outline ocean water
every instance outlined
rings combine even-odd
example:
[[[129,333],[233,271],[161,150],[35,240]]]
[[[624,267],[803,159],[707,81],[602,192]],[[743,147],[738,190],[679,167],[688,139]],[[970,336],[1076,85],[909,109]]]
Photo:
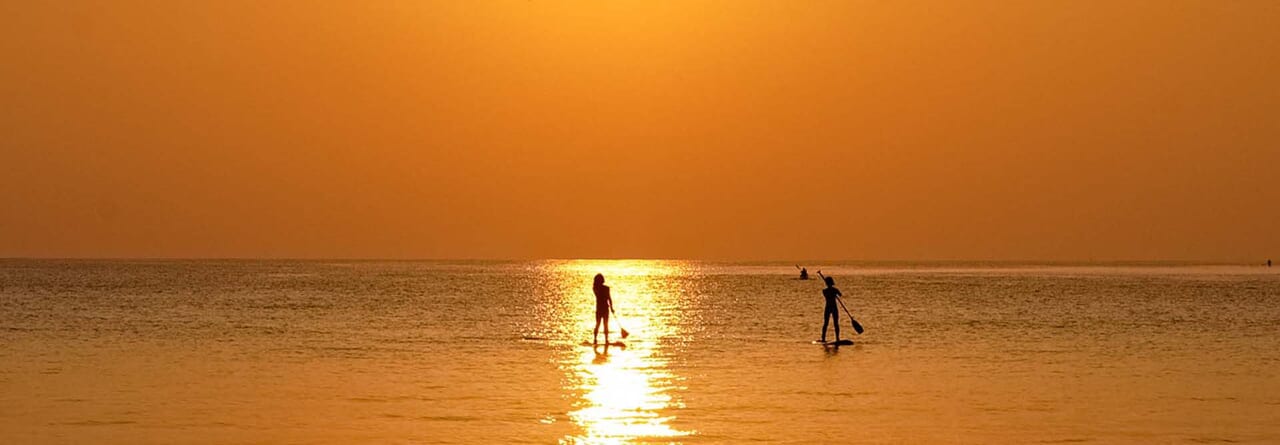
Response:
[[[841,312],[842,335],[856,344],[834,349],[810,343],[820,335],[822,300],[819,280],[801,281],[790,263],[721,263],[661,261],[403,262],[299,261],[56,261],[0,260],[0,444],[147,444],[556,443],[1280,443],[1280,269],[1241,265],[876,263],[808,264],[833,276],[866,333],[856,336]],[[602,272],[613,291],[626,347],[594,348],[580,345],[592,337],[591,277]]]

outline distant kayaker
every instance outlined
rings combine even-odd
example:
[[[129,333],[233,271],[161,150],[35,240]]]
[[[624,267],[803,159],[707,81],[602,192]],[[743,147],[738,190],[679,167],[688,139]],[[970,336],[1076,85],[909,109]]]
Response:
[[[799,279],[803,280],[807,280],[809,279],[809,275],[806,268],[802,267],[800,269],[800,275]]]

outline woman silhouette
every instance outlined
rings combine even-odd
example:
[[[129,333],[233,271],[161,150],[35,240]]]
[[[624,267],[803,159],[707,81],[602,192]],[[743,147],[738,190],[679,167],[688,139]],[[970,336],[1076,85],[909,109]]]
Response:
[[[597,273],[594,278],[593,289],[596,300],[595,327],[593,333],[593,345],[598,345],[598,336],[602,321],[604,326],[606,345],[609,345],[609,321],[610,309],[612,304],[610,288],[604,284],[604,275]]]
[[[842,295],[839,289],[835,287],[833,278],[824,276],[823,278],[827,287],[823,289],[823,295],[826,301],[825,304],[821,341],[825,343],[828,326],[829,321],[834,323],[835,337],[838,343],[840,340],[840,326],[838,321],[837,302],[838,298]]]

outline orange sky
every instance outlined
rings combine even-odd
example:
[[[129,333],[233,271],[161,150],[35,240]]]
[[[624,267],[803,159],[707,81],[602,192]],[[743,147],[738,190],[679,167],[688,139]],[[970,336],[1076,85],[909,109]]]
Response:
[[[1270,1],[854,2],[563,2],[125,1],[0,2],[0,256],[505,258],[650,257],[721,259],[1185,259],[1251,261],[1280,257],[1280,3]]]

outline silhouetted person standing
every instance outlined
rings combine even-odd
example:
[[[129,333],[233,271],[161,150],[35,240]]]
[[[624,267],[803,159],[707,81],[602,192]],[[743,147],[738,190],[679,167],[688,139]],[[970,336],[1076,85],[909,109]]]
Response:
[[[834,324],[836,342],[840,340],[840,325],[838,321],[837,300],[842,294],[834,285],[834,280],[830,277],[823,277],[827,287],[823,289],[823,295],[825,299],[824,317],[821,340],[822,342],[826,343],[826,335],[829,322]]]
[[[1272,260],[1268,259],[1267,262],[1267,267],[1271,267],[1272,265]]]
[[[598,344],[598,336],[602,321],[605,331],[606,346],[609,342],[609,321],[610,309],[612,304],[610,288],[604,284],[604,279],[603,275],[598,273],[594,278],[593,290],[596,300],[595,327],[593,333],[593,344]]]

